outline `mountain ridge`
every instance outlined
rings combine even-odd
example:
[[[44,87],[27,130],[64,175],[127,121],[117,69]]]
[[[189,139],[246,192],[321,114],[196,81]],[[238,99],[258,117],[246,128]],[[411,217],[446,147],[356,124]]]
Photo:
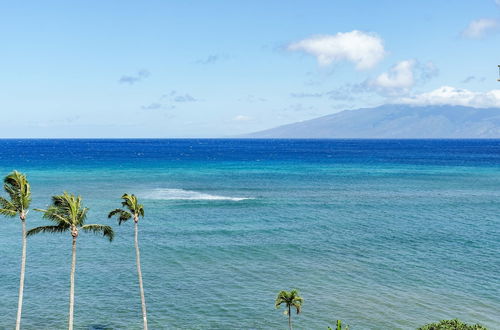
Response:
[[[383,139],[398,138],[500,138],[500,108],[477,108],[462,106],[441,105],[433,106],[421,106],[398,104],[391,104],[372,108],[364,108],[352,110],[346,110],[336,113],[304,121],[288,124],[265,130],[243,135],[242,138],[378,138]]]

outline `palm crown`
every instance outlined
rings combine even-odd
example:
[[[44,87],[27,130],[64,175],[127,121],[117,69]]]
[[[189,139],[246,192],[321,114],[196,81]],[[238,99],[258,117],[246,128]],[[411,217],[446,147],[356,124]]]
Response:
[[[19,214],[23,221],[31,202],[31,191],[30,186],[25,175],[16,171],[14,171],[4,178],[4,189],[10,197],[10,201],[0,196],[0,214],[7,216],[13,217]]]
[[[125,193],[121,198],[123,199],[122,206],[128,210],[118,208],[112,211],[108,214],[108,218],[111,218],[116,215],[118,216],[118,222],[120,226],[122,222],[125,222],[133,217],[135,222],[138,222],[139,216],[144,217],[144,209],[143,205],[138,203],[137,197],[133,194],[129,195]]]
[[[289,292],[287,291],[280,291],[276,299],[275,304],[275,308],[279,308],[281,304],[285,304],[287,308],[286,312],[284,313],[288,313],[291,307],[297,308],[296,309],[296,311],[298,315],[301,311],[302,304],[303,302],[303,298],[299,296],[299,291],[296,289],[294,289]]]
[[[91,232],[97,234],[101,234],[112,242],[114,235],[114,233],[111,227],[106,225],[90,224],[85,224],[88,208],[82,206],[82,200],[80,196],[76,196],[65,192],[61,195],[52,196],[52,205],[50,205],[48,209],[36,209],[36,210],[44,213],[42,217],[55,223],[55,225],[49,226],[42,226],[31,229],[27,233],[27,237],[42,232],[47,232],[52,233],[70,231],[73,237],[77,237],[79,228],[85,232]]]

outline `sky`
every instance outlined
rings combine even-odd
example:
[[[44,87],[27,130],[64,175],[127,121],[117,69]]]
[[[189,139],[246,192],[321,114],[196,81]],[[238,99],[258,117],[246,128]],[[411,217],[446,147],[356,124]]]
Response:
[[[438,104],[454,104],[478,107],[500,107],[500,87],[498,66],[500,62],[500,0],[458,0],[452,1],[412,0],[262,1],[165,1],[0,1],[0,138],[135,138],[232,137],[289,123],[306,120],[348,109],[367,108],[389,103],[420,105]]]

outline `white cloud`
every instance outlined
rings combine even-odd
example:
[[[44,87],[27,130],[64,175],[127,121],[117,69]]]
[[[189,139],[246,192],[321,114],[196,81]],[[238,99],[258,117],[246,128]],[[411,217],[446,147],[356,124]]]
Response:
[[[484,18],[480,18],[482,19],[473,20],[462,33],[463,37],[474,39],[478,39],[483,37],[490,33],[496,31],[499,26],[498,20],[494,19]]]
[[[439,74],[439,70],[432,62],[422,63],[413,59],[409,59],[398,62],[386,72],[379,75],[374,79],[367,79],[362,85],[366,87],[369,90],[373,90],[384,95],[395,95],[407,93],[417,84],[422,84],[426,82]]]
[[[247,116],[243,115],[239,115],[233,118],[234,121],[248,121],[252,119],[252,117]]]
[[[400,103],[418,105],[456,105],[469,106],[478,108],[495,107],[500,107],[500,89],[487,91],[488,92],[476,92],[465,89],[461,89],[449,86],[443,86],[430,92],[418,94],[413,96],[396,99],[394,103]]]
[[[500,0],[495,0],[495,3],[500,6]]]
[[[316,57],[320,65],[324,66],[329,65],[334,62],[343,61],[349,61],[355,64],[358,70],[363,70],[372,68],[385,57],[386,52],[384,48],[382,39],[374,34],[353,30],[354,31],[343,33],[338,33],[334,35],[323,35],[315,36],[292,43],[286,48],[291,51],[302,51]]]
[[[376,87],[379,87],[383,89],[407,89],[412,87],[415,82],[413,69],[414,69],[416,62],[415,60],[407,60],[399,62],[395,65],[387,72],[381,74],[373,80],[370,84]]]

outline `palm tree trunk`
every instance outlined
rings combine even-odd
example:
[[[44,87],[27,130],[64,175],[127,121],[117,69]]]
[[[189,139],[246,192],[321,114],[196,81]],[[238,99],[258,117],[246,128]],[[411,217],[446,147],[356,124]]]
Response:
[[[288,306],[288,313],[289,319],[288,321],[289,325],[289,329],[292,330],[291,315],[291,308],[292,307]]]
[[[16,330],[20,330],[21,319],[23,299],[24,285],[25,274],[26,254],[26,224],[25,219],[23,219],[24,215],[21,215],[22,229],[22,257],[21,264],[20,283],[19,287],[18,308],[16,322]]]
[[[138,242],[138,222],[134,220],[135,224],[135,240],[136,260],[137,268],[139,283],[142,310],[143,322],[144,330],[148,330],[147,318],[146,305],[143,285],[140,258],[140,254]]]
[[[72,261],[70,279],[70,298],[69,315],[69,319],[68,330],[73,330],[73,326],[74,304],[74,289],[75,279],[76,257],[76,238],[77,237],[73,236],[72,247]]]

